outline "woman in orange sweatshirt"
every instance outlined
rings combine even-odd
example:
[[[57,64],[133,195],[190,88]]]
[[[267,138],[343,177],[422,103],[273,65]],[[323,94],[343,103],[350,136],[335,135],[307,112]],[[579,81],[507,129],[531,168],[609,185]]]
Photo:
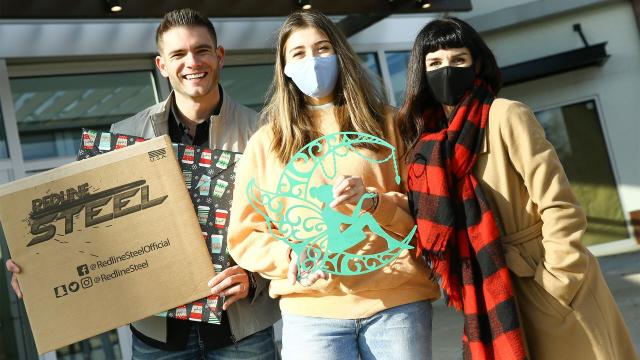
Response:
[[[238,168],[231,212],[228,244],[230,253],[238,264],[271,280],[269,291],[272,297],[279,297],[283,319],[283,357],[314,359],[371,359],[376,358],[431,359],[431,302],[439,297],[438,288],[424,263],[411,248],[415,223],[411,216],[401,180],[404,174],[401,161],[394,161],[402,156],[401,140],[393,125],[393,114],[345,38],[329,18],[315,11],[302,11],[291,14],[280,28],[271,97],[265,111],[266,123],[250,140]],[[280,180],[287,163],[304,166],[305,159],[291,160],[307,143],[336,132],[354,132],[372,135],[385,141],[386,147],[380,143],[355,143],[341,149],[339,155],[325,157],[332,141],[348,141],[349,137],[331,137],[306,155],[324,163],[304,179],[308,191],[300,196],[321,200],[320,211],[311,211],[295,196],[283,196],[276,207],[255,205],[283,188]],[[294,244],[304,231],[325,233],[328,244],[322,251],[346,251],[352,259],[372,257],[381,253],[395,254],[375,266],[365,262],[348,270],[361,273],[347,275],[320,270],[298,277],[298,255],[306,252],[292,251],[284,237]],[[334,219],[362,221],[369,224],[358,229],[361,237],[345,245],[336,238],[349,232],[345,224],[338,231],[328,232],[329,221],[318,228],[274,229],[273,219],[280,219],[294,210],[298,220],[310,220],[321,212],[336,214]]]

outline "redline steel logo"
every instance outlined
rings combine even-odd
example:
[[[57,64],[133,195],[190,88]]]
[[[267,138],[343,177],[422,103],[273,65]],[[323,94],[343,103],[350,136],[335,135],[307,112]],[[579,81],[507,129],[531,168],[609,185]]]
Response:
[[[89,227],[143,210],[162,204],[167,199],[168,195],[161,196],[154,199],[150,199],[149,185],[145,185],[147,180],[140,180],[118,186],[105,190],[90,195],[87,183],[80,185],[76,188],[72,188],[32,200],[32,212],[29,217],[31,226],[30,233],[35,236],[26,246],[32,246],[52,239],[56,233],[55,221],[64,219],[65,227],[65,235],[74,232],[74,217],[85,209],[85,227]],[[113,205],[110,213],[102,213],[106,206],[111,200]],[[141,195],[136,205],[129,205],[138,193]]]

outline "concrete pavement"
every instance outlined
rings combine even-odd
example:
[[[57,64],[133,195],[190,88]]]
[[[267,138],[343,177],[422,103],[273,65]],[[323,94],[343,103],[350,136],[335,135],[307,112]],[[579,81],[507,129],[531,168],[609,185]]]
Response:
[[[621,311],[637,350],[640,349],[640,251],[603,257],[598,258],[606,280]],[[433,333],[433,360],[452,360],[461,359],[462,315],[446,307],[441,299],[434,304]]]

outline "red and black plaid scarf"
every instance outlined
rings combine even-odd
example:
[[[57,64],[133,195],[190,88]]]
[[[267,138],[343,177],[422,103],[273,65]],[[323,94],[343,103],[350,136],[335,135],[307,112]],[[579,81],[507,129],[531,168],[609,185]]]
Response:
[[[525,353],[510,276],[505,260],[495,219],[478,182],[472,171],[481,149],[485,131],[487,126],[490,107],[495,97],[484,81],[476,79],[472,90],[466,94],[461,103],[453,112],[448,127],[440,130],[437,124],[448,123],[441,107],[425,112],[425,124],[432,130],[423,133],[414,148],[409,169],[408,183],[410,206],[418,226],[418,252],[423,251],[444,293],[446,304],[464,312],[463,350],[465,359],[525,359]]]

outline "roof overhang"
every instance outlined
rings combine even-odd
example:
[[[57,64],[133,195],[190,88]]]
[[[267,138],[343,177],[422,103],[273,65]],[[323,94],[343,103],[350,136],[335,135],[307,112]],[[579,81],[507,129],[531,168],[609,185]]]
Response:
[[[83,19],[94,18],[98,19],[141,18],[160,18],[168,11],[181,8],[194,8],[209,17],[221,18],[230,17],[272,17],[285,16],[296,10],[301,8],[301,2],[297,0],[272,0],[268,1],[254,0],[165,0],[161,1],[153,0],[120,0],[122,11],[114,13],[110,11],[107,0],[35,0],[21,1],[12,0],[8,1],[0,1],[0,19]],[[421,7],[421,2],[417,0],[368,0],[348,1],[326,0],[311,0],[312,7],[328,15],[377,14],[405,13],[446,12],[467,11],[471,10],[471,0],[429,0],[430,6],[425,9]]]
[[[586,46],[582,48],[555,54],[535,59],[507,66],[501,68],[503,84],[505,86],[512,85],[532,80],[591,66],[602,66],[610,56],[606,51],[605,47],[607,42]]]

